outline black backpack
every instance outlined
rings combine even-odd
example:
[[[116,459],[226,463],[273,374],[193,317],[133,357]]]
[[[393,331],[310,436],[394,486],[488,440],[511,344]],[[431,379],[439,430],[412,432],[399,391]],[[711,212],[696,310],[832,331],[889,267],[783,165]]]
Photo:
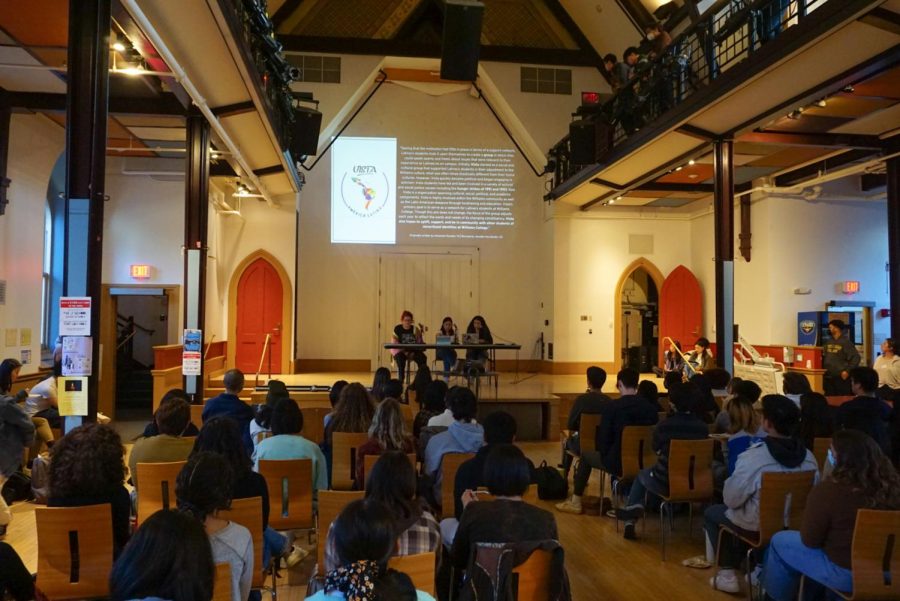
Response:
[[[11,504],[18,501],[26,501],[35,499],[32,489],[32,483],[30,477],[19,471],[11,475],[3,486],[2,491],[2,497],[7,504]]]
[[[545,459],[535,471],[534,478],[538,488],[538,497],[543,500],[561,500],[567,498],[568,494],[568,482],[557,469],[548,465]]]

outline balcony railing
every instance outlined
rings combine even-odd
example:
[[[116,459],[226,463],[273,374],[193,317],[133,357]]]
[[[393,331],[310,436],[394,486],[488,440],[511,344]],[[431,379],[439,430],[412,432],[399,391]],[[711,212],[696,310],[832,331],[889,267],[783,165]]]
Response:
[[[659,56],[643,55],[633,67],[631,78],[620,87],[613,97],[583,119],[596,120],[605,133],[604,150],[598,158],[601,162],[633,134],[717,79],[737,64],[750,58],[757,50],[800,22],[811,12],[830,2],[840,2],[844,0],[760,0],[750,1],[722,0],[709,10],[704,16],[671,42]],[[570,137],[566,136],[549,150],[556,164],[553,181],[554,188],[584,167],[572,160]]]

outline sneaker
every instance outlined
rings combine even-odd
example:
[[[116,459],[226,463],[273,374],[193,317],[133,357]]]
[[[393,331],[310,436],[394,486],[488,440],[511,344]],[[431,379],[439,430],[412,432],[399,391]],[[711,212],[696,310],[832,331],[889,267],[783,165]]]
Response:
[[[637,539],[635,527],[635,523],[633,521],[629,521],[625,523],[623,537],[627,540],[635,540]]]
[[[710,579],[710,584],[713,589],[729,593],[740,593],[740,584],[738,579],[733,570],[725,571],[721,571]]]
[[[293,568],[309,555],[309,552],[304,548],[297,546],[293,546],[290,554],[285,557],[285,563],[288,568]]]
[[[573,502],[572,498],[565,501],[555,505],[556,509],[561,512],[575,514],[582,514],[583,510],[581,502]]]
[[[639,505],[635,505],[622,508],[616,509],[616,518],[625,521],[632,521],[643,518],[644,514],[644,507]]]
[[[762,571],[762,565],[757,565],[752,572],[746,575],[746,580],[750,586],[755,587],[759,587],[759,581]]]

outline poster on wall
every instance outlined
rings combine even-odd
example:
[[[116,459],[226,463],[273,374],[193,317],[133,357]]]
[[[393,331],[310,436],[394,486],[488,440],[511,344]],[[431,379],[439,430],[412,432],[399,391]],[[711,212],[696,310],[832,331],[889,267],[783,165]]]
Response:
[[[86,416],[88,412],[88,402],[87,398],[88,384],[88,379],[85,377],[60,377],[58,385],[58,408],[60,416]]]
[[[85,336],[67,336],[62,338],[62,376],[92,376],[92,338]]]
[[[31,346],[31,328],[21,328],[20,331],[20,346]]]
[[[20,353],[20,362],[24,365],[31,364],[32,358],[32,351],[29,349],[23,349]]]
[[[202,355],[201,351],[202,345],[202,331],[195,329],[184,329],[183,347],[182,370],[183,375],[188,376],[197,376],[201,375],[201,371]]]
[[[61,297],[59,303],[59,336],[90,336],[91,310],[91,297]]]

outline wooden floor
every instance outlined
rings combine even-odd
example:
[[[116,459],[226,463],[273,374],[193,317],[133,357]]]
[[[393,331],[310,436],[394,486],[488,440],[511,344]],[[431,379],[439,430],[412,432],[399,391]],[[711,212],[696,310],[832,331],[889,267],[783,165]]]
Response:
[[[566,565],[575,599],[582,600],[597,599],[631,601],[658,599],[669,601],[684,601],[700,599],[726,599],[730,595],[712,590],[707,583],[713,571],[684,568],[680,563],[683,558],[703,553],[704,548],[699,519],[695,514],[693,541],[687,538],[687,517],[676,517],[676,528],[669,546],[669,561],[661,562],[658,538],[658,522],[654,513],[650,516],[643,539],[636,541],[625,541],[615,530],[615,522],[611,518],[584,515],[580,516],[558,513],[550,502],[539,501],[539,505],[554,512],[558,524],[561,542],[566,551]],[[34,504],[20,503],[12,507],[14,515],[6,539],[19,553],[31,571],[36,570],[36,540],[34,526]],[[545,459],[551,466],[559,462],[559,444],[546,443],[522,443],[523,450],[536,464]],[[303,600],[306,585],[286,586],[280,578],[278,588],[279,598],[286,601]],[[315,553],[299,567],[305,574],[311,571]],[[588,494],[600,494],[595,474],[590,483]]]

